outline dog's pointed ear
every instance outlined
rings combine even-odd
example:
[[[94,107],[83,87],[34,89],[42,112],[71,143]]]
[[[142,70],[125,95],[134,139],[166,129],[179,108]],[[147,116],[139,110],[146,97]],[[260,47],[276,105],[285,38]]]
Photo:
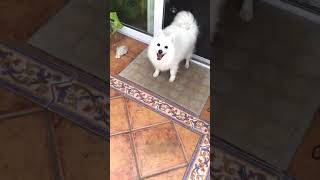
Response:
[[[154,36],[157,37],[163,36],[164,35],[163,30],[158,30],[160,31],[156,32]]]

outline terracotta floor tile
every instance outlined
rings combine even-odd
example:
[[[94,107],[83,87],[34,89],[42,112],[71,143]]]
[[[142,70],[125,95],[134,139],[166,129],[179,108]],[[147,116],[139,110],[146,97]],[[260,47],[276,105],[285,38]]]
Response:
[[[204,107],[203,108],[202,112],[201,113],[200,118],[209,122],[210,122],[210,107],[211,109],[210,102],[210,96],[209,96],[207,101]]]
[[[147,108],[146,107],[131,100],[129,100],[128,103],[128,108],[130,117],[131,125],[133,129],[139,128],[154,124],[156,123],[165,122],[169,121],[170,120],[166,118],[158,113],[155,112]]]
[[[122,95],[117,91],[111,88],[110,89],[110,98],[118,97]]]
[[[172,123],[166,123],[168,124],[159,125],[155,127],[145,129],[141,131],[137,131],[133,133],[135,145],[136,145],[137,158],[138,162],[138,166],[140,170],[142,176],[145,176],[153,174],[163,170],[167,169],[186,163],[185,160],[182,149],[176,135],[175,130]]]
[[[158,175],[148,178],[145,179],[147,180],[182,180],[185,172],[186,171],[186,167],[182,167],[184,168],[181,168],[174,170]]]
[[[320,160],[313,159],[312,156],[313,149],[317,146],[320,145],[319,136],[320,138],[320,111],[319,111],[316,116],[314,120],[312,122],[309,129],[306,134],[301,145],[299,146],[295,155],[292,161],[289,169],[289,173],[298,180],[302,180],[306,179],[311,180],[318,180],[320,176]],[[318,156],[320,156],[320,154],[318,151]]]
[[[135,57],[141,53],[143,49],[144,49],[148,46],[147,45],[143,43],[131,38],[120,34],[117,35],[119,36],[116,41],[111,38],[112,41],[110,43],[110,74],[112,75],[116,75],[120,73],[127,65],[135,59]],[[125,45],[128,46],[128,53],[120,58],[121,59],[116,59],[115,57],[116,47],[121,45]]]
[[[119,135],[113,136],[110,139],[110,179],[113,180],[132,180],[137,178],[138,176],[136,165],[134,157],[134,153],[131,147],[129,135],[127,134],[123,134]]]
[[[38,108],[40,109],[41,107],[30,101],[21,96],[17,95],[14,93],[4,88],[0,88],[0,100],[1,98],[0,105],[0,115],[3,115],[9,113],[17,112],[25,110],[34,108]]]
[[[192,158],[193,153],[196,147],[200,137],[199,135],[184,127],[179,125],[175,124],[176,129],[180,137],[186,152],[186,155],[189,162]]]
[[[126,36],[120,33],[117,32],[113,34],[110,34],[110,39],[109,44],[110,42],[110,47],[115,44],[116,44],[121,40],[125,38]]]
[[[105,180],[107,176],[106,172],[107,168],[107,164],[106,160],[107,154],[106,147],[106,142],[103,138],[92,133],[91,132],[76,125],[70,121],[60,117],[56,117],[54,120],[55,134],[57,144],[58,152],[61,158],[62,167],[65,180],[75,180],[73,179],[82,180],[94,179],[97,180]]]
[[[122,98],[118,98],[110,100],[110,133],[112,134],[129,130],[129,126],[127,118],[127,113],[125,99],[121,97]]]
[[[110,69],[111,67],[110,72],[110,74],[114,76],[118,74],[129,65],[129,64],[134,58],[133,56],[132,58],[130,54],[128,54],[125,56],[124,56],[120,59],[116,59],[114,58],[115,54],[114,50],[113,52],[112,50],[110,53]]]
[[[51,155],[48,146],[48,140],[46,120],[49,117],[44,113],[34,113],[32,114],[11,119],[4,119],[0,121],[0,140],[1,144],[0,153],[0,179],[7,180],[16,180],[20,179],[27,180],[41,179],[42,180],[53,180],[53,171]]]
[[[132,54],[136,56],[141,53],[142,50],[146,48],[147,48],[147,44],[144,43],[129,37],[119,33],[117,33],[117,39],[115,42],[113,38],[111,38],[110,45],[110,46],[115,52],[116,47],[121,45],[125,45],[128,46],[128,51],[132,53]]]

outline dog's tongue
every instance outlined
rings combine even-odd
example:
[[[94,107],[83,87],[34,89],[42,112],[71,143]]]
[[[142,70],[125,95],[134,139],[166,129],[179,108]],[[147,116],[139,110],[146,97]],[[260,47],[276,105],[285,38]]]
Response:
[[[164,55],[165,54],[161,54],[157,53],[157,60],[161,60]]]

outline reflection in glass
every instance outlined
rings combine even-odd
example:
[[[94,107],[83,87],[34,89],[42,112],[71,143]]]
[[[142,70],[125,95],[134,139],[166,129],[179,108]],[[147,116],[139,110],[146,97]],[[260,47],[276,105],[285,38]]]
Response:
[[[154,14],[154,0],[111,0],[111,11],[115,11],[118,15],[121,22],[125,24],[125,25],[135,29],[149,34],[153,34],[153,30],[154,22],[153,24]]]

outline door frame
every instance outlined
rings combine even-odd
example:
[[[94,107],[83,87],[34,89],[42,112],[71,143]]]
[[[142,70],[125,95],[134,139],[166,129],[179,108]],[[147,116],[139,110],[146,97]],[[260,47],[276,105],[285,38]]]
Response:
[[[165,3],[164,0],[154,0],[153,17],[153,21],[154,23],[153,28],[153,32],[157,32],[162,29],[163,25]],[[124,23],[124,27],[118,31],[120,33],[125,35],[142,42],[148,44],[149,44],[152,38],[152,35],[137,30],[125,24]],[[191,61],[197,64],[207,68],[210,69],[210,60],[208,59],[195,54],[193,54],[192,59]]]

